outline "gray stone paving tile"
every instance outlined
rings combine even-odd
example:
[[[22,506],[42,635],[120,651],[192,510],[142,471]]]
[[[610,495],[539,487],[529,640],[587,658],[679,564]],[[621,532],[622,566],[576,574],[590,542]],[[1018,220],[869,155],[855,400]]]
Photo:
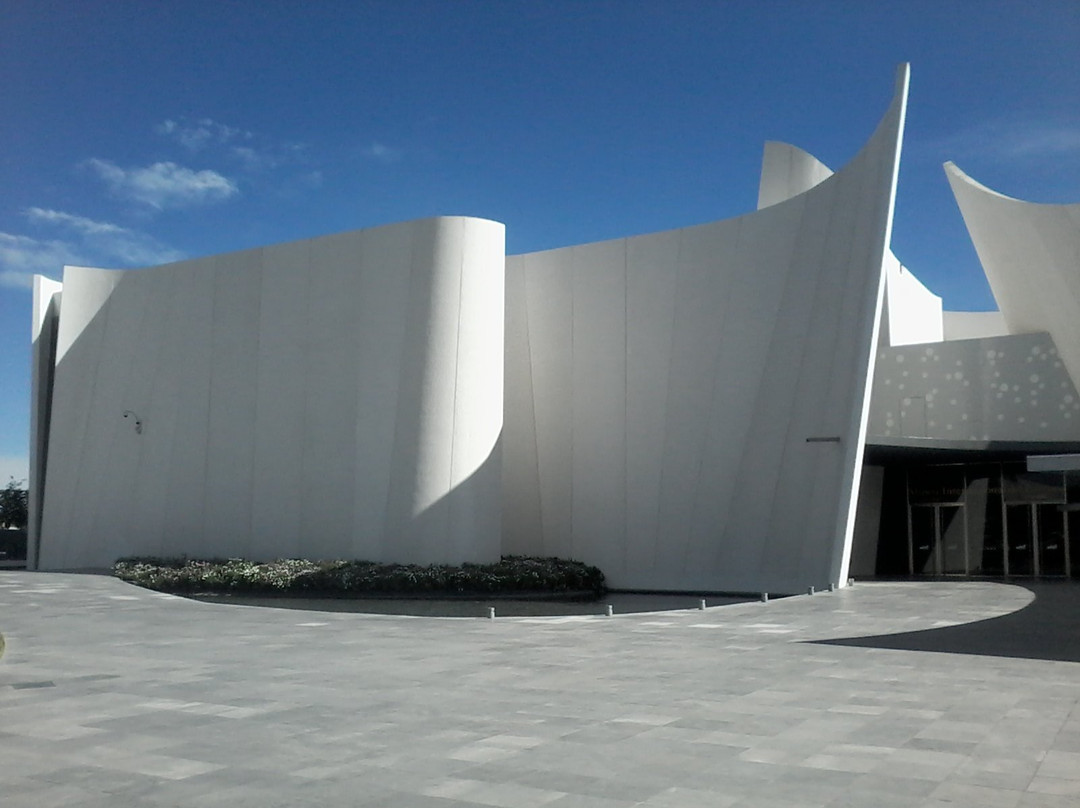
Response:
[[[0,667],[0,786],[3,808],[46,808],[50,805],[128,808],[358,805],[433,808],[476,806],[750,806],[1077,805],[1080,770],[1080,665],[1038,658],[1009,658],[813,643],[822,640],[924,630],[1012,613],[1032,599],[1026,588],[990,583],[871,584],[823,595],[657,615],[561,619],[449,620],[319,613],[203,604],[147,593],[100,576],[0,572],[0,625],[9,645]],[[51,682],[53,686],[14,688],[13,683]]]

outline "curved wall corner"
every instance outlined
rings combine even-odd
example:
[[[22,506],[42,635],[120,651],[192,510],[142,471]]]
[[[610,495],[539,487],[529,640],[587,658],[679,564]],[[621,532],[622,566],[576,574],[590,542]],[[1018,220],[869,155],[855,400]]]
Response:
[[[1040,204],[1010,198],[979,184],[950,162],[944,166],[951,187],[1005,323],[1012,334],[1049,331],[1073,382],[1080,379],[1080,203],[1062,205]]]
[[[830,177],[834,172],[812,155],[796,146],[776,141],[767,141],[764,147],[760,177],[757,210],[786,201],[811,189]]]
[[[883,322],[883,328],[887,327],[888,344],[893,347],[923,343],[941,342],[944,337],[944,324],[942,299],[928,289],[889,251],[886,261],[886,309]]]
[[[846,581],[879,322],[907,92],[907,66],[902,67],[892,104],[867,144],[846,167],[804,193],[736,219],[633,238],[511,257],[507,262],[506,407],[504,417],[504,534],[506,551],[569,556],[599,565],[615,587],[670,590],[795,592]]]
[[[43,568],[102,567],[128,554],[209,556],[358,558],[422,563],[496,560],[500,553],[500,450],[502,407],[504,227],[493,221],[447,216],[131,271],[67,269],[60,323],[41,536]]]
[[[48,450],[52,395],[63,284],[36,274],[33,279],[33,293],[31,343],[31,392],[28,503],[28,530],[27,565],[29,569],[37,569],[40,543],[40,527],[43,505],[44,483]]]

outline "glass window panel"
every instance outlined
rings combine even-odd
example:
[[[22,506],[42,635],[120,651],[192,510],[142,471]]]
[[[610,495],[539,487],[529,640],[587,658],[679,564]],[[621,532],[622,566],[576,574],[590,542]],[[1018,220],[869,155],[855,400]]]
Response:
[[[965,527],[964,508],[952,506],[938,506],[940,546],[941,544],[942,572],[946,574],[966,574]]]
[[[1039,568],[1040,575],[1055,576],[1062,576],[1066,575],[1065,558],[1065,545],[1064,514],[1058,506],[1054,505],[1036,505],[1038,532]]]
[[[1034,575],[1034,543],[1032,534],[1031,515],[1031,505],[1011,505],[1006,508],[1008,556],[1008,575],[1019,576]]]
[[[931,507],[912,506],[911,515],[913,570],[915,574],[936,574],[937,570],[935,562],[936,526],[935,508]]]

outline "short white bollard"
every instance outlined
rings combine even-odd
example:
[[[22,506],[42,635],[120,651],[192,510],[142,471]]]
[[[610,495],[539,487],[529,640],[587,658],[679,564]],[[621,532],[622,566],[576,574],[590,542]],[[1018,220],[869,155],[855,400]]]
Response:
[[[769,599],[769,596],[767,592],[762,592],[760,595],[760,601],[763,603],[767,603]]]
[[[489,607],[488,612],[488,618],[490,619],[494,619],[496,615],[496,611],[494,607]]]
[[[610,617],[613,616],[613,606],[609,604],[606,608],[606,616]]]
[[[808,589],[807,594],[811,596],[815,594],[815,590],[813,586],[809,586]]]
[[[854,585],[855,583],[855,579],[853,578],[848,578],[847,584],[849,587]]]
[[[705,599],[701,599],[699,605],[699,610],[705,610],[706,608],[706,601]]]
[[[828,586],[828,591],[833,593],[836,589],[836,584],[832,583],[831,582]]]

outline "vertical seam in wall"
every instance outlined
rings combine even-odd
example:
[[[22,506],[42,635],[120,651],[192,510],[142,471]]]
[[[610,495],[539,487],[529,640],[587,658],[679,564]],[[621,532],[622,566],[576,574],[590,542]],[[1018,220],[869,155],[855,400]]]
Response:
[[[716,420],[719,416],[716,412],[716,394],[721,382],[719,369],[725,354],[724,333],[732,303],[732,289],[740,281],[735,276],[720,279],[722,307],[718,313],[720,321],[716,334],[717,342],[711,369],[713,378],[709,396],[707,414],[704,420],[697,460],[697,472],[692,480],[693,493],[690,503],[689,533],[682,546],[682,557],[680,569],[680,577],[686,574],[692,546],[696,541],[707,542],[707,534],[695,540],[695,535],[702,535],[697,528],[700,516],[701,487],[709,446],[709,440]],[[741,275],[740,268],[743,249],[743,216],[735,220],[735,236],[733,242],[734,270]],[[713,267],[717,274],[722,274],[719,267]],[[716,497],[717,491],[709,492],[710,497]],[[699,557],[705,554],[697,551]]]
[[[300,557],[304,554],[302,548],[303,539],[301,534],[306,523],[305,513],[308,506],[308,498],[305,490],[307,486],[306,474],[310,453],[308,449],[310,426],[309,414],[311,398],[310,374],[312,361],[312,240],[308,239],[305,244],[303,275],[305,295],[304,308],[305,312],[300,334],[304,371],[303,399],[301,405],[301,425],[299,466],[300,478],[298,487],[302,493],[297,514],[297,534],[291,539],[291,546]]]
[[[86,447],[90,432],[90,419],[97,400],[96,390],[101,362],[101,354],[109,319],[109,304],[115,288],[113,284],[104,300],[84,327],[77,338],[69,347],[69,352],[86,331],[87,328],[100,313],[103,318],[100,328],[100,337],[96,340],[95,353],[89,387],[88,404],[85,408],[80,437],[77,471],[65,516],[65,531],[70,533],[73,520],[72,513],[78,502],[81,481],[86,455]],[[67,566],[68,553],[64,552],[64,560],[60,566]],[[94,524],[92,520],[89,532],[93,535]],[[65,543],[65,548],[71,545]]]
[[[779,471],[774,478],[769,500],[775,503],[781,486],[788,457],[792,445],[793,425],[795,420],[792,416],[798,408],[802,392],[806,383],[807,365],[806,357],[809,340],[803,339],[800,343],[799,359],[797,364],[798,370],[795,375],[795,383],[790,392],[790,397],[786,404],[789,415],[784,432],[784,439],[781,445]],[[812,283],[811,303],[808,316],[808,325],[812,328],[815,314],[819,309],[818,300],[820,300],[823,277],[827,269],[824,265],[834,229],[838,191],[832,194],[832,198],[828,200],[828,208],[824,230],[825,234]],[[772,544],[767,539],[772,536],[776,513],[774,508],[766,525],[766,541],[759,564],[767,559]],[[806,538],[804,534],[798,545],[799,557],[795,574],[796,578],[801,574],[803,551],[806,545]],[[805,205],[800,215],[800,235],[807,209]]]
[[[628,463],[629,406],[628,402],[629,390],[628,378],[630,362],[629,357],[629,312],[628,301],[629,295],[628,282],[628,251],[629,239],[625,237],[622,241],[623,263],[623,333],[624,338],[623,353],[623,412],[622,445],[622,518],[621,557],[622,567],[621,574],[625,576],[628,565],[629,554],[628,545],[629,530],[628,493],[629,482],[628,477]]]
[[[259,436],[259,395],[260,385],[262,321],[262,304],[264,288],[264,248],[259,248],[253,252],[256,257],[254,330],[255,328],[253,400],[251,418],[251,452],[249,460],[247,494],[247,531],[243,539],[244,556],[251,557],[255,527],[255,473]]]
[[[529,385],[528,389],[531,412],[531,421],[536,478],[537,508],[538,526],[540,533],[539,549],[543,549],[545,542],[544,503],[544,495],[540,471],[540,461],[536,406],[535,377],[532,350],[531,327],[529,313],[528,270],[527,272],[528,258],[524,256],[521,259],[522,297],[525,325],[526,355]]]
[[[207,406],[204,430],[205,442],[203,465],[201,505],[202,511],[199,522],[201,531],[201,541],[205,547],[210,533],[207,523],[207,511],[208,483],[210,479],[211,428],[215,403],[214,394],[214,376],[220,376],[220,369],[217,365],[217,353],[214,349],[214,337],[220,313],[217,284],[219,279],[220,261],[215,257],[210,259],[213,268],[210,280],[211,312],[211,319],[208,337],[209,342],[208,361],[209,376],[206,399]]]
[[[576,353],[575,346],[576,280],[582,247],[574,247],[572,253],[569,294],[570,300],[570,351],[569,374],[569,413],[570,435],[569,460],[570,504],[569,513],[569,535],[570,558],[576,558],[576,522],[575,515],[576,481],[574,457],[574,448],[576,431],[575,424],[575,400],[577,391],[575,387]]]
[[[654,576],[659,561],[658,556],[661,549],[658,537],[661,531],[661,514],[663,510],[665,487],[664,482],[669,435],[669,417],[671,402],[671,371],[675,349],[677,316],[679,305],[679,290],[682,273],[682,257],[686,228],[678,228],[672,295],[671,325],[669,336],[668,356],[664,389],[665,398],[662,416],[662,442],[659,459],[660,473],[657,485],[656,518],[650,543],[652,550],[652,572]]]
[[[428,224],[424,221],[410,223],[407,227],[408,260],[409,276],[406,287],[405,304],[406,320],[401,335],[399,349],[393,411],[394,417],[389,460],[389,479],[387,483],[381,523],[381,536],[377,538],[381,556],[386,557],[389,522],[391,511],[390,505],[395,488],[395,469],[397,464],[399,448],[400,408],[401,390],[403,377],[407,370],[409,318],[413,304],[413,288],[415,273],[415,242],[422,225]],[[399,550],[402,536],[398,534],[392,538]]]
[[[456,540],[457,533],[454,528],[454,511],[453,502],[456,497],[450,496],[457,484],[455,477],[455,459],[457,444],[458,396],[461,368],[462,294],[464,283],[466,240],[466,224],[464,219],[458,219],[457,223],[461,236],[458,264],[459,270],[455,336],[453,404],[451,418],[449,478],[445,496],[446,510],[446,535],[444,542],[453,542],[453,550],[456,556],[459,549]]]
[[[152,364],[149,379],[146,386],[145,399],[137,404],[144,414],[148,414],[150,402],[156,383],[162,340],[158,339],[155,360]],[[143,462],[148,447],[140,443],[136,456],[134,480],[132,491],[133,497],[141,501],[138,490],[140,481],[144,479],[142,472]],[[143,303],[143,310],[138,334],[140,345],[145,337],[147,329],[147,319],[151,308],[149,304],[150,293],[148,292]]]

